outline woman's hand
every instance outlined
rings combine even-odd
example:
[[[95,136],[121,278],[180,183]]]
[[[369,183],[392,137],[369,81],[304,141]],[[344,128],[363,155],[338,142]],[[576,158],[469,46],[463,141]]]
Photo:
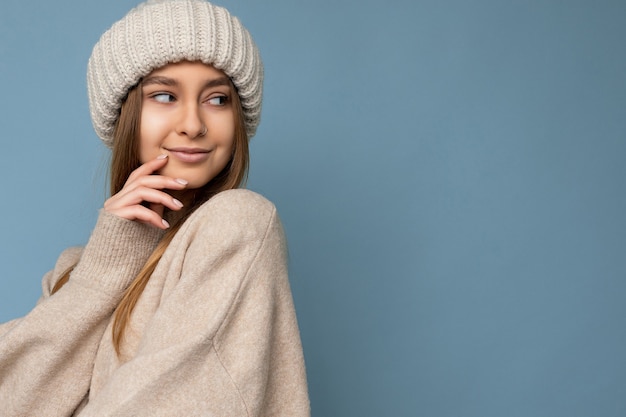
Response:
[[[126,219],[139,221],[166,230],[170,225],[162,218],[165,207],[174,210],[179,210],[184,206],[181,202],[166,193],[161,189],[181,190],[186,187],[187,181],[159,175],[151,175],[165,166],[167,162],[167,155],[160,155],[159,157],[142,165],[131,173],[122,190],[108,199],[104,204],[105,211]]]

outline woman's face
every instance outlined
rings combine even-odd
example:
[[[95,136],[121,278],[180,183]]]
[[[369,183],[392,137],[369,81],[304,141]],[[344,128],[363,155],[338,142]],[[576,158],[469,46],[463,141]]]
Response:
[[[231,91],[229,79],[223,72],[203,63],[183,61],[179,63],[169,64],[154,71],[142,80],[142,106],[140,128],[139,156],[142,164],[162,154],[168,155],[168,162],[159,173],[166,176],[183,179],[189,182],[188,189],[200,188],[209,182],[227,165],[232,156],[235,130],[235,117],[231,102]]]

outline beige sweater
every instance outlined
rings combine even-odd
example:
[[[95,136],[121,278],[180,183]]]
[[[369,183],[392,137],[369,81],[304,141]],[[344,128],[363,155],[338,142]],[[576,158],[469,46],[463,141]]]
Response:
[[[23,416],[216,416],[310,416],[302,349],[287,274],[284,234],[274,206],[260,195],[246,190],[232,190],[218,194],[195,212],[180,229],[156,268],[133,313],[120,360],[111,343],[112,314],[124,291],[143,265],[162,234],[157,229],[102,212],[85,250],[71,247],[61,255],[54,270],[43,277],[44,296],[28,316],[0,325],[0,417]],[[65,286],[51,297],[49,292],[62,271],[79,261]]]

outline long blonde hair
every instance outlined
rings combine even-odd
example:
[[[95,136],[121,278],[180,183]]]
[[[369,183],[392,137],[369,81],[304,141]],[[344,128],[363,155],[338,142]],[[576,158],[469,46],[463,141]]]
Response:
[[[232,158],[221,172],[207,184],[194,192],[192,203],[187,205],[179,220],[170,227],[135,278],[125,292],[115,311],[112,332],[112,338],[116,353],[120,355],[123,338],[133,311],[159,261],[175,235],[189,215],[210,198],[219,192],[240,187],[245,183],[249,165],[249,151],[242,106],[236,89],[231,81],[230,86],[230,98],[235,120],[235,133]],[[110,175],[111,196],[117,194],[123,187],[130,174],[140,166],[138,143],[139,139],[142,102],[141,83],[131,88],[122,106],[115,128]],[[54,295],[69,279],[74,266],[62,274],[52,291]]]

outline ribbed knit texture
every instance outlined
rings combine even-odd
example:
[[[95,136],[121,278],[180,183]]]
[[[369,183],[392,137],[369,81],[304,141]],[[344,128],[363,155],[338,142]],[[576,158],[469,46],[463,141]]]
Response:
[[[83,284],[117,294],[124,291],[139,272],[163,235],[163,230],[135,221],[125,219],[101,210],[96,226],[84,251],[85,255],[82,262],[78,264],[72,274],[72,279]]]
[[[230,77],[237,89],[242,104],[247,134],[250,139],[255,133],[260,120],[262,96],[263,68],[259,52],[249,33],[238,20],[225,9],[202,0],[150,0],[139,5],[104,33],[94,48],[88,64],[87,79],[91,116],[95,131],[108,147],[112,147],[114,127],[119,115],[122,102],[131,88],[152,71],[167,64],[183,61],[200,61],[221,70]]]

